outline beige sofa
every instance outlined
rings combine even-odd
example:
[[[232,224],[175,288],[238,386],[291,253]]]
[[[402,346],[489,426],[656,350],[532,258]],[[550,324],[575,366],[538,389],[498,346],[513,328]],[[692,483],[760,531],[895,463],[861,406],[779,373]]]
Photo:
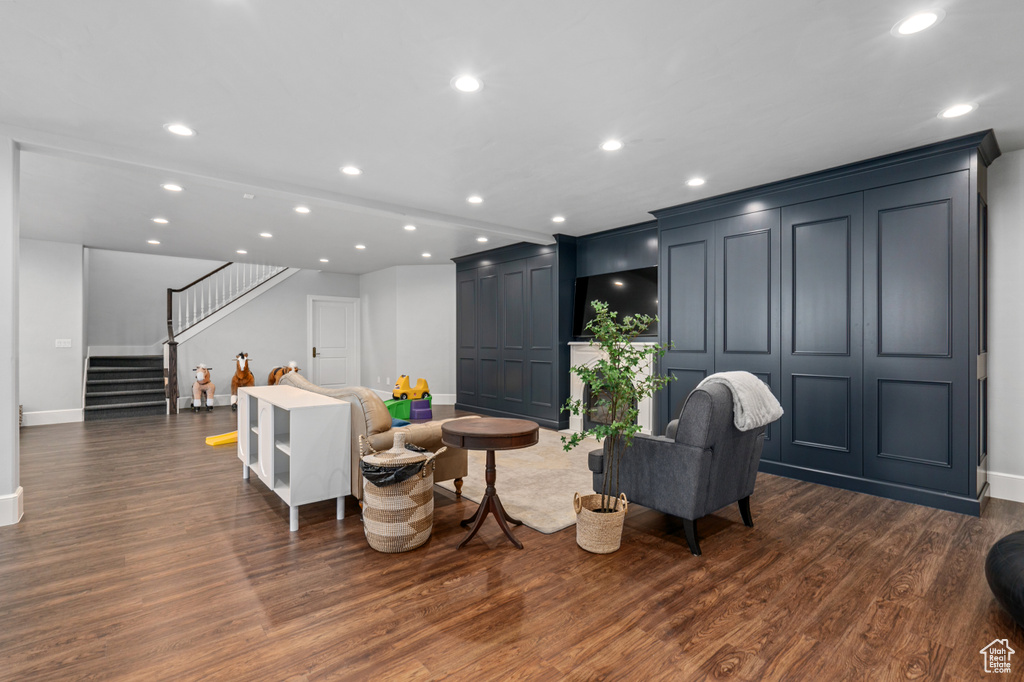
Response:
[[[405,432],[407,443],[435,452],[444,446],[441,441],[441,425],[448,419],[392,428],[392,419],[382,399],[373,390],[363,387],[349,387],[337,389],[325,389],[311,382],[296,372],[283,375],[278,384],[288,385],[342,400],[351,403],[352,465],[352,494],[358,499],[362,499],[362,476],[359,469],[360,435],[365,436],[370,447],[378,451],[392,448],[395,432]],[[454,480],[457,496],[461,495],[462,479],[468,472],[468,453],[465,449],[449,447],[435,462],[435,481]]]

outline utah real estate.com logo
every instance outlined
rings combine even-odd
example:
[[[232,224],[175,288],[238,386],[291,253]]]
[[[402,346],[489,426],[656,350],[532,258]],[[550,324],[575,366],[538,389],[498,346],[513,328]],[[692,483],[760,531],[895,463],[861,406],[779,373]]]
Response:
[[[984,658],[984,671],[987,673],[1000,673],[1007,674],[1011,672],[1011,663],[1010,658],[1015,652],[1009,645],[1008,639],[996,639],[980,650],[980,652]]]

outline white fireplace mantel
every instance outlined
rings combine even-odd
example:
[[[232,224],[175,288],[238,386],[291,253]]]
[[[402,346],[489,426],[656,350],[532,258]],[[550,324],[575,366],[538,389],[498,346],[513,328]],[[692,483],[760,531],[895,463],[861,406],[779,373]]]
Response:
[[[587,342],[569,342],[571,366],[593,366],[601,358],[606,356],[600,348]],[[654,419],[653,397],[647,397],[639,402],[638,409],[638,422],[641,427],[641,432],[649,435],[653,433]],[[570,378],[570,392],[572,400],[582,400],[584,392],[583,382],[573,373]],[[569,430],[579,432],[583,430],[582,415],[569,415]],[[640,371],[637,378],[644,378],[650,375],[651,369],[649,365]],[[639,346],[653,346],[654,342],[636,342],[630,345]]]

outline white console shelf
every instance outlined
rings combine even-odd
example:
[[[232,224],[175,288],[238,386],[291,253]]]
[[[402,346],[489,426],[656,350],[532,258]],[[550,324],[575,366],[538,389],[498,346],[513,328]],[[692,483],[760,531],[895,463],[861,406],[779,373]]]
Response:
[[[345,496],[351,494],[351,404],[290,386],[262,386],[238,389],[238,455],[243,463],[243,478],[248,480],[251,471],[290,507],[290,531],[298,531],[298,505],[337,498],[337,518],[342,519]]]

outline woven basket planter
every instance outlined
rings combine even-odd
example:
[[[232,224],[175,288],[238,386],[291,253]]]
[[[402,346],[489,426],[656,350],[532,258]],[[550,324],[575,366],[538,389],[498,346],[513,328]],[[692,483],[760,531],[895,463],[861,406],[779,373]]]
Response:
[[[599,554],[605,554],[617,551],[620,547],[623,526],[628,504],[625,494],[621,494],[619,498],[615,498],[615,512],[602,512],[594,511],[602,508],[602,494],[581,495],[576,493],[574,499],[574,506],[577,517],[576,527],[577,535],[577,544],[586,551]]]
[[[394,446],[390,451],[369,454],[362,457],[364,462],[380,467],[401,467],[423,462],[422,471],[404,481],[384,486],[378,486],[363,478],[363,522],[365,537],[372,548],[383,553],[397,553],[412,550],[424,544],[429,538],[432,531],[434,462],[435,455],[427,453],[415,453],[405,449],[405,433],[397,433]]]

